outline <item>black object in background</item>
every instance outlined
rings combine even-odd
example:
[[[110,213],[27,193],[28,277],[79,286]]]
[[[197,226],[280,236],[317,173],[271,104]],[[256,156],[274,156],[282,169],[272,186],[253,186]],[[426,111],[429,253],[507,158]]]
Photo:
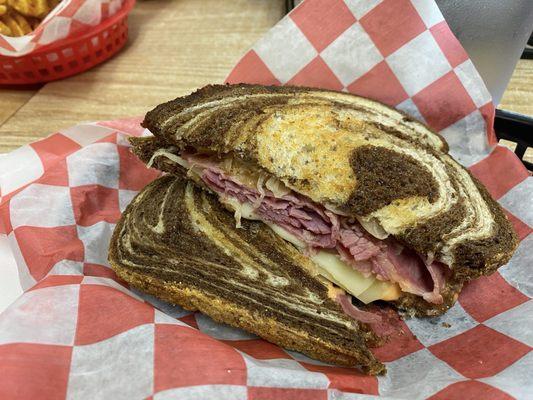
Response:
[[[524,115],[503,110],[496,109],[495,130],[498,140],[507,140],[516,143],[515,153],[522,161],[528,170],[533,171],[533,163],[527,161],[523,159],[525,153],[528,147],[533,147],[533,118]]]

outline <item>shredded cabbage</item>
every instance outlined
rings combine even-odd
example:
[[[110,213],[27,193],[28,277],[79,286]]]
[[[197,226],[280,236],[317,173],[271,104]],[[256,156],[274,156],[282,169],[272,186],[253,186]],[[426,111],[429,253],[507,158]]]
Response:
[[[378,239],[382,240],[386,239],[389,235],[383,228],[379,222],[375,218],[369,219],[365,219],[360,217],[356,217],[361,226],[370,234]]]
[[[236,223],[236,228],[241,228],[241,209],[242,208],[239,207],[235,208],[234,216]]]
[[[256,199],[253,205],[254,209],[258,208],[261,204],[265,196],[264,185],[266,175],[265,174],[260,172],[257,180],[256,187],[259,193],[260,193],[260,197]]]
[[[173,147],[169,147],[169,148],[158,149],[158,150],[154,152],[154,153],[150,159],[147,164],[147,167],[151,167],[155,161],[156,158],[160,156],[164,156],[173,161],[185,167],[189,166],[188,165],[187,161],[172,152],[177,150]]]
[[[282,197],[285,195],[289,194],[291,191],[284,183],[275,177],[272,176],[266,181],[265,186],[277,197]]]

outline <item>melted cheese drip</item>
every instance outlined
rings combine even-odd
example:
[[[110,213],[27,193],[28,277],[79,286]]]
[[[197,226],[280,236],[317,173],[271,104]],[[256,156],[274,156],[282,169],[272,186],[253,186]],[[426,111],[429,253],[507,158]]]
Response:
[[[393,283],[380,281],[372,276],[367,278],[340,259],[338,256],[328,251],[321,250],[310,257],[318,267],[319,274],[339,286],[366,304],[376,300],[385,300],[389,301],[398,299],[401,293],[398,285]],[[273,231],[285,240],[302,249],[306,247],[305,243],[300,240],[293,235],[277,225],[272,224],[268,224]]]

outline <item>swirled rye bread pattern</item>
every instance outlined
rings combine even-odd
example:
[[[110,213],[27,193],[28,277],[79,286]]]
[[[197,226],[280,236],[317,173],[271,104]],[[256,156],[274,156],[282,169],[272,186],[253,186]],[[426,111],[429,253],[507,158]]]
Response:
[[[287,247],[272,246],[280,253],[297,251],[318,273],[312,276],[323,285],[323,278],[334,284],[335,291],[329,290],[328,301],[334,299],[354,318],[359,329],[373,322],[365,305],[389,302],[405,314],[421,316],[441,314],[454,304],[464,282],[491,273],[509,260],[517,245],[516,235],[502,210],[479,181],[453,159],[443,138],[419,122],[378,102],[349,94],[309,88],[242,85],[209,85],[190,95],[160,105],[146,115],[143,125],[155,136],[131,139],[134,153],[149,165],[176,176],[189,179],[197,187],[216,196],[222,205],[236,215],[233,229],[224,224],[226,237],[241,236],[246,241],[247,220],[262,221]],[[160,279],[168,253],[168,266],[174,265],[169,252],[172,241],[163,247],[151,237],[147,249],[133,241],[128,252],[111,252],[111,261],[127,280],[150,290],[153,279]],[[187,258],[199,245],[191,237],[182,243],[182,230],[166,230],[165,237],[173,236],[183,269]],[[142,227],[142,218],[133,218],[126,212],[121,227],[122,235],[151,235],[160,225]],[[159,295],[180,304],[203,310],[186,302],[199,298],[203,288],[196,295],[164,295],[166,289],[157,289]],[[377,370],[370,361],[359,354],[356,358],[374,374]],[[249,330],[243,319],[228,321],[228,316],[218,318]],[[167,288],[176,278],[168,275],[156,285]],[[236,285],[228,270],[225,275],[227,290]],[[353,296],[355,305],[347,304],[344,293]],[[306,345],[302,345],[311,355],[322,356]],[[130,268],[128,262],[140,256],[140,261]],[[264,268],[283,268],[285,261]],[[172,214],[162,213],[161,225]],[[163,194],[159,194],[149,201],[157,203]],[[266,338],[287,346],[282,339]],[[116,232],[113,241],[123,240]],[[160,260],[151,266],[151,258]],[[171,200],[178,211],[177,200]],[[281,260],[278,254],[271,260]],[[222,301],[240,301],[236,298]]]
[[[119,276],[137,288],[190,310],[199,310],[219,321],[243,328],[281,346],[302,352],[325,361],[348,366],[358,366],[371,375],[384,372],[384,366],[376,360],[366,346],[378,344],[378,339],[365,324],[361,324],[346,315],[328,292],[334,291],[333,284],[318,278],[314,264],[291,245],[280,238],[265,225],[255,221],[243,221],[241,229],[236,229],[233,216],[224,209],[214,197],[199,189],[192,183],[176,177],[164,176],[153,182],[137,195],[125,211],[113,234],[109,257],[112,266]]]

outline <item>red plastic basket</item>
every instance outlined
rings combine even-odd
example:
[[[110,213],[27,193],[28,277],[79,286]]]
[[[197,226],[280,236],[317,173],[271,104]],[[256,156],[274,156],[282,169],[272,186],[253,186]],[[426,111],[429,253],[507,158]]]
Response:
[[[20,57],[14,57],[0,56],[0,85],[26,85],[57,80],[83,72],[103,62],[115,54],[125,45],[128,35],[127,17],[136,0],[125,0],[121,9],[115,14],[86,32],[50,45]]]

